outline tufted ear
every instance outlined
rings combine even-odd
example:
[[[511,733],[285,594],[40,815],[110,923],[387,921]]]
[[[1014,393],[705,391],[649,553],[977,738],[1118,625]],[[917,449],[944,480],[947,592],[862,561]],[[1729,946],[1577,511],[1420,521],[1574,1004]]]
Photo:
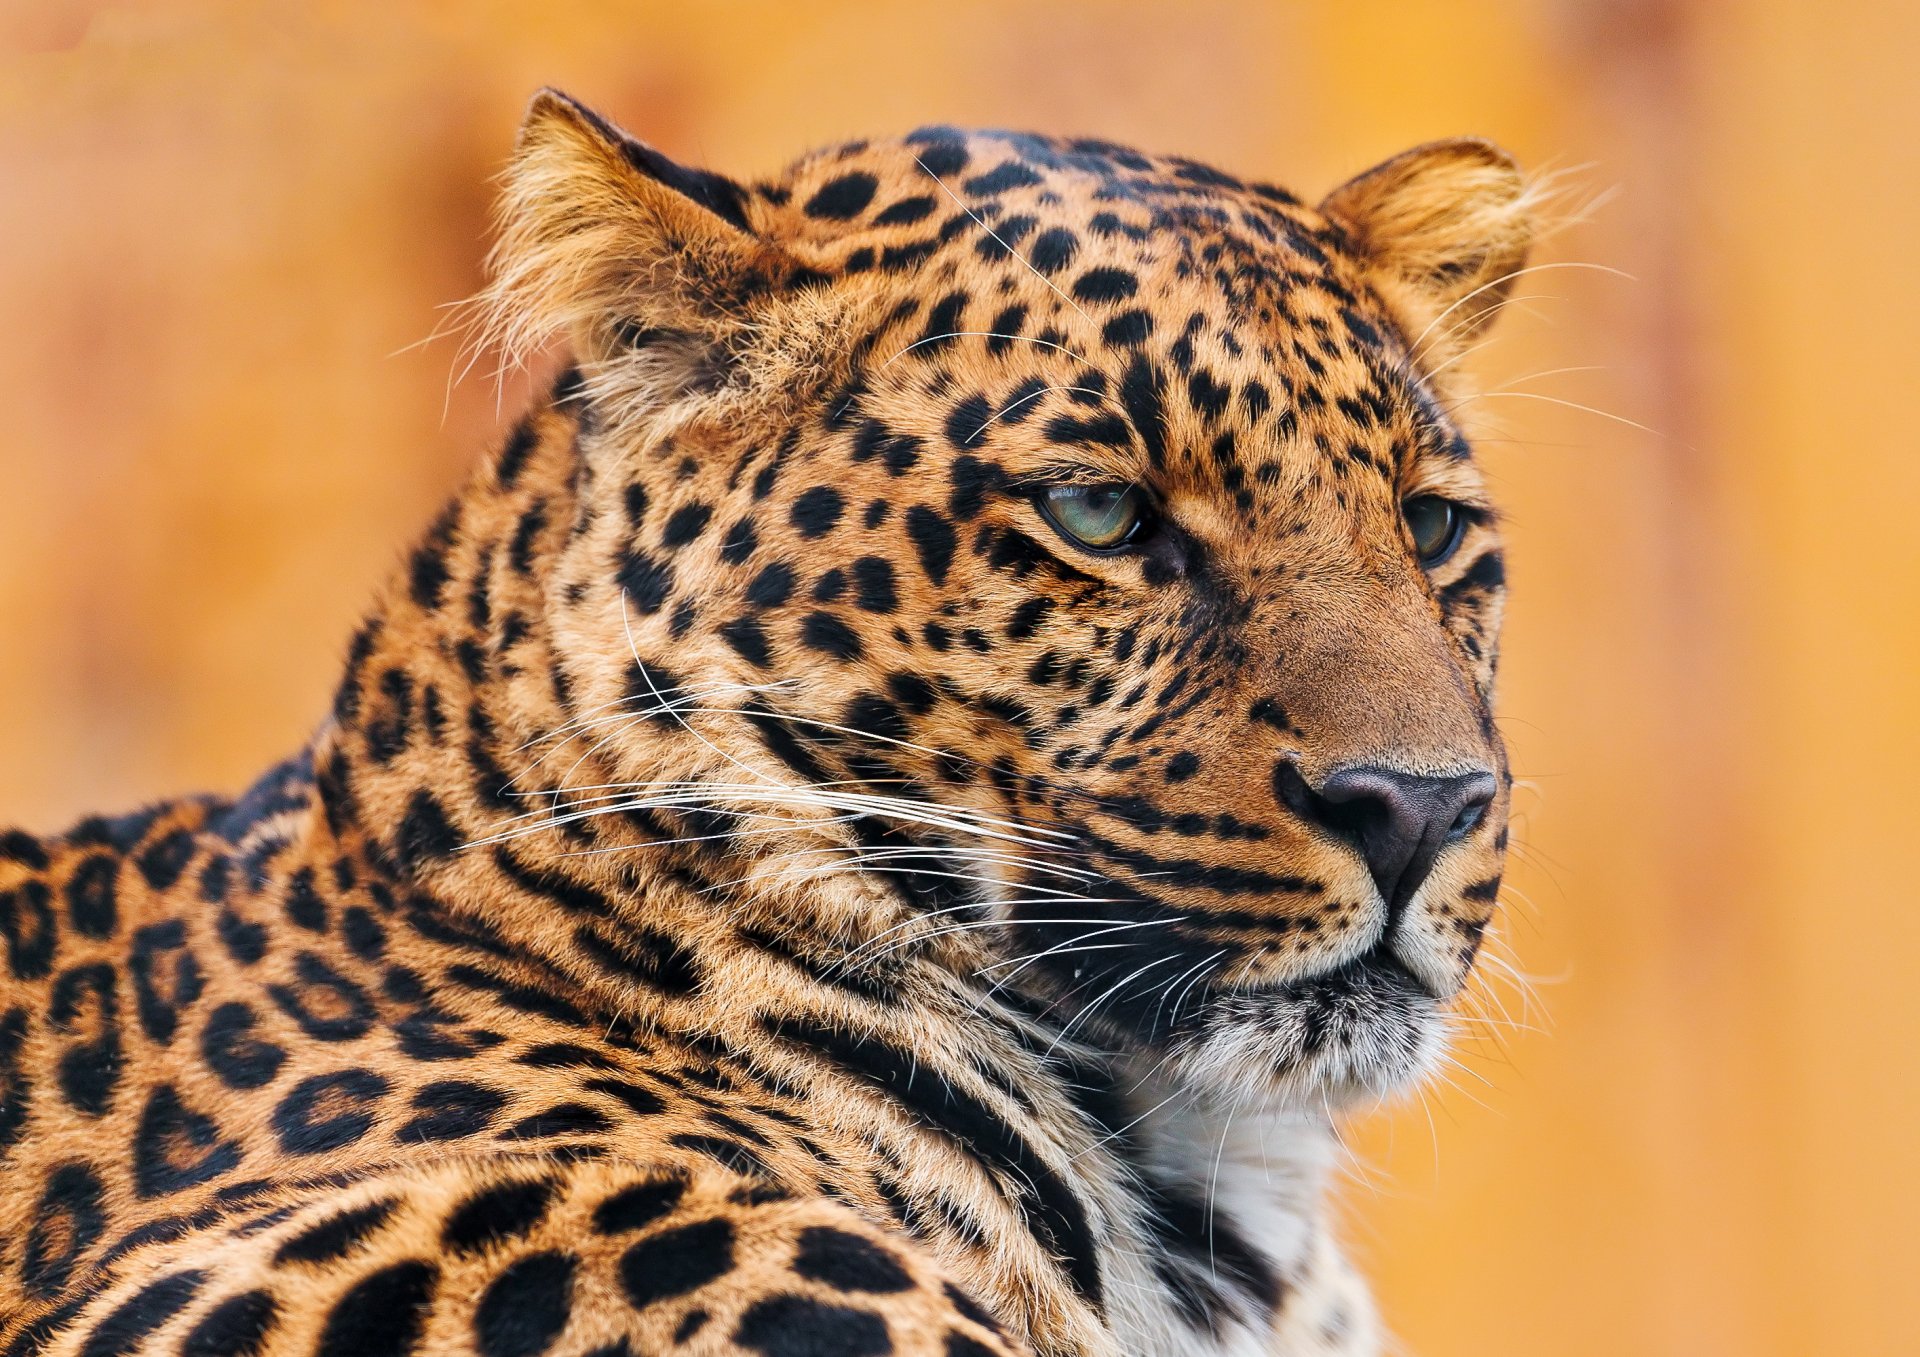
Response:
[[[1388,282],[1388,291],[1406,291],[1425,314],[1419,323],[1437,319],[1458,340],[1481,330],[1500,308],[1536,234],[1528,182],[1510,155],[1488,141],[1464,138],[1426,144],[1403,153],[1367,171],[1330,193],[1320,210],[1349,230],[1359,251]]]
[[[504,180],[499,237],[491,261],[492,280],[483,298],[490,335],[516,360],[557,336],[569,339],[578,357],[592,364],[642,349],[686,358],[690,371],[703,366],[747,320],[752,298],[790,268],[779,250],[753,234],[746,190],[726,177],[682,166],[629,136],[567,96],[549,89],[536,94],[528,109]]]

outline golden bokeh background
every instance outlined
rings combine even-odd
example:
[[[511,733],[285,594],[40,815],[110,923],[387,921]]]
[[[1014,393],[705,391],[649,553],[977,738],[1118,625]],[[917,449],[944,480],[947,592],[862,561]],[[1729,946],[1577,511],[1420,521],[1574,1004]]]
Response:
[[[1484,356],[1483,447],[1512,519],[1504,717],[1522,787],[1502,954],[1533,980],[1530,998],[1491,975],[1490,1015],[1447,1087],[1366,1120],[1354,1137],[1349,1231],[1404,1350],[1430,1357],[1920,1353],[1920,986],[1915,814],[1920,807],[1920,448],[1911,401],[1920,300],[1920,8],[1877,0],[1185,0],[1181,3],[681,3],[89,4],[7,0],[0,27],[0,819],[51,830],[80,812],[196,788],[232,788],[302,740],[323,709],[355,613],[519,397],[482,371],[455,383],[456,345],[420,342],[480,279],[490,187],[530,90],[560,84],[681,159],[751,175],[819,141],[940,121],[1091,133],[1193,155],[1314,193],[1414,142],[1481,132],[1603,197],[1587,222],[1552,241]]]

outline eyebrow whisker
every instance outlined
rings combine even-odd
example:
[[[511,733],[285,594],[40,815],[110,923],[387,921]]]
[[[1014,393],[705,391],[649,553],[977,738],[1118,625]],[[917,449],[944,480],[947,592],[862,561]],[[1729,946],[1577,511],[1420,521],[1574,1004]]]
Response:
[[[1010,414],[1021,406],[1050,394],[1063,392],[1089,395],[1098,399],[1105,394],[1087,387],[1064,385],[1043,388],[1008,404],[989,418],[967,436],[966,443],[970,444],[991,425]]]

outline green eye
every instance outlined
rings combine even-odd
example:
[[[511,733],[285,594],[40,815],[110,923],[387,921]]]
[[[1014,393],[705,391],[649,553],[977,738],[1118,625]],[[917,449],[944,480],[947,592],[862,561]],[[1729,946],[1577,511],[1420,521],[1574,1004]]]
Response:
[[[1150,520],[1148,495],[1138,487],[1120,483],[1087,485],[1071,484],[1048,487],[1036,494],[1035,504],[1052,525],[1074,543],[1095,551],[1114,551],[1139,537]]]
[[[1402,504],[1403,513],[1422,565],[1427,568],[1435,567],[1445,561],[1457,547],[1463,535],[1467,516],[1456,503],[1437,496],[1424,495],[1409,498]]]

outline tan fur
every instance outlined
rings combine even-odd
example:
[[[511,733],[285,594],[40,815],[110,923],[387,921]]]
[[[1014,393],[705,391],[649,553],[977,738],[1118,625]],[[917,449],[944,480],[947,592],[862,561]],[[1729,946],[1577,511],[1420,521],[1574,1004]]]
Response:
[[[1419,328],[1478,309],[1525,251],[1524,186],[1503,156],[1475,142],[1422,148],[1336,191],[1323,212],[1191,162],[1094,143],[940,131],[825,150],[752,187],[685,172],[558,95],[540,96],[514,153],[484,325],[515,355],[559,339],[577,363],[478,470],[388,585],[351,645],[333,709],[308,748],[235,801],[189,800],[47,836],[0,834],[0,1355],[412,1353],[514,1357],[710,1353],[1091,1357],[1374,1352],[1378,1331],[1320,1207],[1336,1107],[1405,1087],[1434,1062],[1498,893],[1508,787],[1491,705],[1503,576],[1486,489],[1414,346]],[[1432,823],[1413,884],[1380,863],[1376,802],[1327,799],[1349,771],[1488,790]],[[1089,552],[1046,518],[1046,487],[1106,480],[1150,491],[1155,522],[1126,550]],[[1422,495],[1468,506],[1453,550],[1420,560],[1405,516]]]

